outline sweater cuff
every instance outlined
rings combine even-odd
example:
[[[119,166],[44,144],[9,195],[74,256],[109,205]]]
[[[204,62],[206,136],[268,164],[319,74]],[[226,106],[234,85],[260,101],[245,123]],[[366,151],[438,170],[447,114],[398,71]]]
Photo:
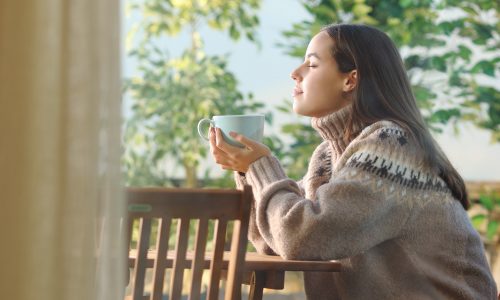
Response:
[[[242,190],[244,189],[244,185],[248,184],[247,183],[246,177],[241,175],[240,172],[236,171],[234,171],[234,178],[236,186],[237,189]]]
[[[277,181],[287,178],[286,175],[277,158],[273,156],[264,156],[251,164],[246,174],[246,178],[248,183],[253,187],[254,191],[261,191],[267,186]]]

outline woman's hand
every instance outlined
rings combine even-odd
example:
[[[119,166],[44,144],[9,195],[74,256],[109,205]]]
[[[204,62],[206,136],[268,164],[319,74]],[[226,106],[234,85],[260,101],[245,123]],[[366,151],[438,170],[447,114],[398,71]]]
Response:
[[[245,146],[245,148],[242,148],[231,145],[224,141],[222,135],[220,128],[211,127],[209,135],[211,152],[216,163],[221,166],[222,169],[227,169],[246,173],[251,163],[252,163],[260,158],[271,154],[270,149],[265,145],[239,134],[232,132],[229,133],[231,137]]]

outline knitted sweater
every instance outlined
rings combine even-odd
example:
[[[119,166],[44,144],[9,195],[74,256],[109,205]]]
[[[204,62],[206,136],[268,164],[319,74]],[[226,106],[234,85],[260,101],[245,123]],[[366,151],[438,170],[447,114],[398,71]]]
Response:
[[[381,121],[364,128],[359,125],[356,138],[350,141],[341,139],[350,106],[324,117],[312,119],[312,124],[325,141],[314,150],[306,176],[299,182],[287,178],[278,160],[272,156],[265,156],[251,164],[245,178],[235,173],[236,184],[240,188],[246,183],[252,186],[255,199],[250,222],[249,238],[259,252],[279,255],[288,259],[327,260],[340,259],[343,269],[337,273],[304,272],[305,291],[308,299],[496,299],[496,286],[489,269],[479,235],[473,228],[464,209],[433,169],[423,167],[423,156],[413,140],[395,122]]]

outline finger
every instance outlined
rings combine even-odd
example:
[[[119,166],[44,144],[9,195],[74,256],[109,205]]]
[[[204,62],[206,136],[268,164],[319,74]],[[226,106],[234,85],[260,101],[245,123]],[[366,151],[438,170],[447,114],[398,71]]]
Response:
[[[218,149],[216,145],[216,137],[214,132],[214,128],[212,126],[209,130],[209,142],[212,154],[215,155],[218,151]]]
[[[234,165],[235,163],[235,161],[226,155],[224,154],[219,153],[214,155],[215,162],[220,165]]]
[[[215,131],[214,127],[210,127],[209,132],[209,139],[210,145],[212,148],[216,148],[216,138]]]
[[[249,148],[252,149],[254,149],[259,143],[241,134],[239,134],[233,131],[232,131],[228,134],[237,141]]]
[[[230,156],[220,148],[216,145],[216,133],[213,133],[216,131],[215,128],[211,128],[209,134],[210,138],[210,142],[211,154],[212,154],[214,158],[216,163],[219,164],[225,163],[226,164],[230,164],[234,163],[234,162]]]
[[[211,127],[209,135],[209,139],[210,143],[211,151],[214,156],[219,154],[223,154],[227,156],[227,153],[218,145],[218,140],[217,136],[216,129],[215,127]]]
[[[222,132],[220,128],[216,128],[216,144],[218,148],[225,152],[225,153],[230,155],[230,154],[236,152],[234,151],[239,151],[242,149],[241,148],[228,144],[224,139],[222,135]]]

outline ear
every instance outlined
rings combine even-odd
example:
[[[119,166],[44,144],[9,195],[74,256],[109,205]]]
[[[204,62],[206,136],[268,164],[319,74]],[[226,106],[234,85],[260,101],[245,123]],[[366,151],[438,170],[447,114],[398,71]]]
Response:
[[[354,90],[354,89],[357,85],[357,70],[355,69],[349,72],[344,80],[343,88],[343,92],[350,92]]]

